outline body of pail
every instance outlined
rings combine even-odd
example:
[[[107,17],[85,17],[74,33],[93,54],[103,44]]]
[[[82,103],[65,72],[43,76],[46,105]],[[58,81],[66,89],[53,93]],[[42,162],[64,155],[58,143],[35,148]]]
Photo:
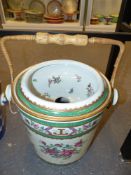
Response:
[[[57,164],[68,164],[78,160],[84,155],[92,141],[95,134],[96,129],[102,117],[103,113],[112,101],[112,89],[109,82],[104,75],[93,68],[85,64],[76,61],[68,60],[54,60],[41,63],[33,66],[25,70],[18,75],[15,79],[12,92],[13,98],[19,110],[26,127],[28,131],[30,140],[31,140],[38,155],[44,160],[50,163]]]
[[[40,119],[37,118],[21,111],[21,115],[24,122],[27,128],[31,142],[32,142],[38,155],[44,160],[50,163],[57,164],[66,164],[71,163],[77,160],[78,160],[84,155],[92,141],[93,138],[98,124],[102,116],[102,114],[98,114],[87,119],[77,121],[67,122],[53,122]]]

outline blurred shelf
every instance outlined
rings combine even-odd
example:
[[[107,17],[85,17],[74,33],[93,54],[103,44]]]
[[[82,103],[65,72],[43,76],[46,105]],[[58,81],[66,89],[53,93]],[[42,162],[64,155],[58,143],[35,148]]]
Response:
[[[116,24],[112,24],[114,23],[107,25],[106,25],[102,23],[102,24],[93,25],[89,25],[85,27],[86,32],[87,31],[91,31],[104,32],[115,32]]]
[[[18,30],[25,30],[23,29],[28,30],[51,30],[49,29],[56,30],[68,30],[66,31],[70,30],[79,31],[83,29],[83,25],[82,27],[79,22],[66,22],[58,24],[41,23],[37,24],[39,23],[28,23],[24,21],[17,21],[5,20],[7,21],[3,24],[2,25],[4,29],[13,30],[13,29]]]
[[[40,23],[28,23],[25,21],[11,20],[14,18],[9,17],[9,12],[7,11],[8,7],[8,6],[7,2],[5,6],[5,0],[1,0],[0,3],[0,14],[2,22],[2,26],[4,30],[32,30],[30,31],[37,30],[54,30],[75,31],[83,31],[83,25],[84,13],[85,1],[87,0],[78,0],[78,10],[79,12],[77,16],[76,14],[73,18],[73,19],[78,22],[66,22],[57,24],[47,23],[46,22]],[[26,0],[28,1],[24,1],[24,7],[28,8],[30,1],[31,0]],[[45,5],[47,8],[47,4],[51,1],[49,0],[41,0]],[[58,0],[61,2],[62,2],[62,0]],[[66,14],[64,18],[66,19]]]
[[[6,0],[1,0],[0,3],[0,14],[2,22],[2,24],[1,25],[4,30],[32,30],[30,31],[39,30],[43,31],[45,30],[69,31],[85,31],[83,30],[90,32],[115,32],[116,28],[116,24],[113,23],[109,25],[106,25],[102,23],[98,25],[91,25],[90,22],[91,18],[97,14],[101,15],[108,16],[114,13],[115,14],[117,15],[120,8],[120,4],[122,0],[111,1],[107,0],[103,0],[101,4],[99,0],[78,0],[78,8],[79,14],[77,15],[75,20],[79,21],[77,22],[66,22],[59,24],[50,24],[45,22],[41,23],[27,23],[24,21],[12,21],[11,17],[10,19],[8,18],[9,16],[7,13],[8,5],[6,2]],[[26,0],[28,1],[24,1],[26,6],[27,9],[30,0]],[[50,0],[40,0],[43,1],[46,6]],[[62,2],[62,0],[58,0],[61,2]]]

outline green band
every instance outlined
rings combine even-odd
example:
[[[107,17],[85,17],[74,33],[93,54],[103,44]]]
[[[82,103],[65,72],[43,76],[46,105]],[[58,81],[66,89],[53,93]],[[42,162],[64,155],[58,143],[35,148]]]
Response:
[[[100,99],[90,106],[87,107],[87,108],[71,111],[63,112],[50,110],[43,108],[40,107],[34,104],[33,104],[25,98],[21,91],[20,86],[21,81],[19,80],[16,86],[16,89],[17,95],[20,100],[21,101],[30,109],[34,111],[34,112],[41,113],[45,115],[52,116],[57,116],[62,117],[66,116],[67,117],[78,116],[83,115],[95,110],[96,109],[102,105],[107,98],[109,93],[109,91],[107,87],[104,92],[104,93]]]
[[[92,116],[92,117],[87,119],[74,122],[58,122],[54,121],[56,122],[51,122],[41,119],[39,119],[30,115],[26,113],[21,110],[20,109],[20,113],[21,113],[27,118],[35,122],[46,126],[55,127],[61,128],[62,126],[62,128],[69,127],[67,128],[71,127],[75,127],[80,126],[93,121],[94,120],[95,120],[100,117],[101,117],[102,114],[96,115],[97,116]]]
[[[72,135],[62,136],[48,135],[40,132],[32,128],[27,125],[26,126],[27,128],[33,132],[44,137],[55,139],[70,139],[82,136],[88,133],[94,129],[95,129],[97,125],[93,127],[87,131],[83,132],[79,134]]]

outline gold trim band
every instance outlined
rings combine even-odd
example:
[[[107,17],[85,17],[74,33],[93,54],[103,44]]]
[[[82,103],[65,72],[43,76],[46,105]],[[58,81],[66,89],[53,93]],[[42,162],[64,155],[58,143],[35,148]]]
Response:
[[[15,80],[14,81],[12,88],[12,96],[15,102],[18,107],[19,108],[28,114],[29,114],[35,117],[46,120],[53,121],[63,122],[70,121],[75,121],[85,119],[98,114],[103,112],[106,107],[107,107],[110,102],[111,104],[112,96],[112,89],[110,84],[106,77],[101,73],[102,76],[106,82],[109,89],[109,93],[107,99],[105,101],[100,107],[93,111],[87,114],[86,114],[79,116],[68,117],[64,116],[66,117],[62,117],[50,116],[46,115],[36,112],[33,111],[28,108],[22,103],[21,102],[18,98],[15,90],[16,85],[18,81],[18,80],[23,73],[29,69],[28,67],[27,69],[26,69],[19,74],[17,76]]]

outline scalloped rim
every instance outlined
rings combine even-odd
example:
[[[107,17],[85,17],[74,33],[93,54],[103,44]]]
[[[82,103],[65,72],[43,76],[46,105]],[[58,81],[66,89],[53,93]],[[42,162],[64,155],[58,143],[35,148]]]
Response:
[[[42,107],[59,110],[65,110],[63,109],[71,110],[78,109],[84,106],[88,106],[88,105],[92,104],[93,101],[97,101],[104,91],[104,83],[102,78],[100,74],[93,68],[83,63],[77,61],[69,60],[51,60],[53,61],[48,61],[38,64],[35,65],[30,68],[32,69],[28,69],[25,73],[22,78],[21,85],[21,89],[25,97],[30,101],[35,104]],[[54,64],[63,64],[61,63],[66,64],[75,64],[82,67],[83,68],[92,71],[92,73],[96,76],[97,80],[98,88],[97,92],[92,96],[86,100],[85,100],[78,102],[69,103],[65,104],[52,102],[41,99],[34,95],[27,86],[29,79],[33,72],[37,70],[38,68],[49,65]]]

